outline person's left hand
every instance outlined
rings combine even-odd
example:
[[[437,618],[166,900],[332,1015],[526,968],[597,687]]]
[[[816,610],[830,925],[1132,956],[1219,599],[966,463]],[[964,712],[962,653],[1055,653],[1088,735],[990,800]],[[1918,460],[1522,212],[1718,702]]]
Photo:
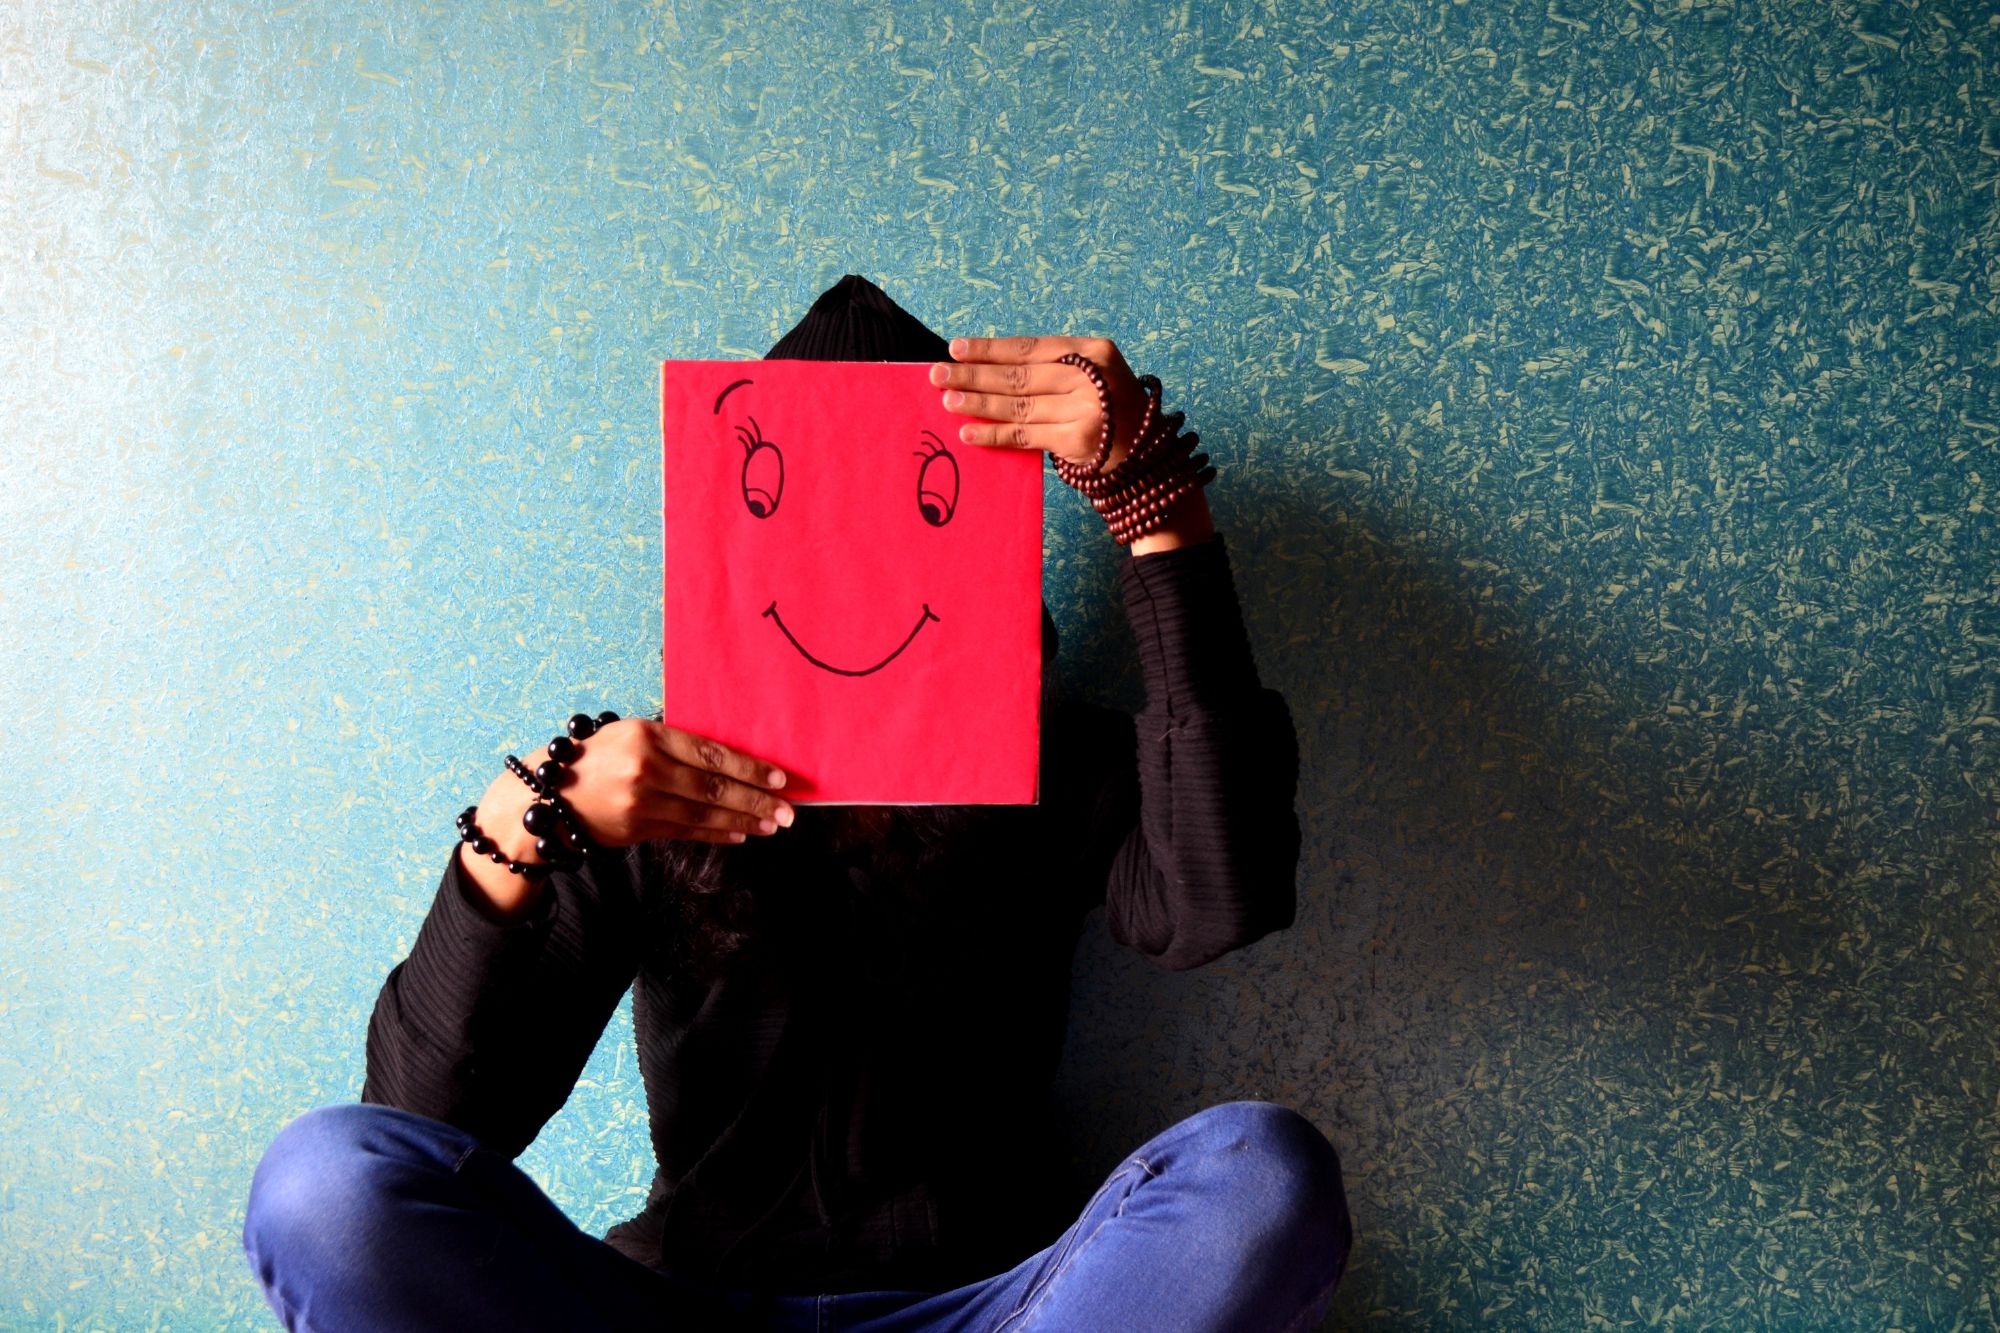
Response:
[[[1084,466],[1094,457],[1103,416],[1094,387],[1081,368],[1057,361],[1065,354],[1077,352],[1101,366],[1111,398],[1115,434],[1102,470],[1110,471],[1125,459],[1136,436],[1147,395],[1114,343],[1104,338],[1048,337],[954,338],[949,349],[954,361],[933,364],[930,382],[944,390],[943,405],[953,412],[984,419],[961,427],[960,440],[970,444],[1043,450]]]

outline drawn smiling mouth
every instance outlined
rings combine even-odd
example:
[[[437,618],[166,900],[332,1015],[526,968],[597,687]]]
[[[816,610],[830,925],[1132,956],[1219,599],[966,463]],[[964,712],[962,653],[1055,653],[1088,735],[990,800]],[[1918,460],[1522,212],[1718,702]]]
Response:
[[[903,652],[927,623],[941,620],[931,610],[927,603],[923,604],[922,613],[904,641],[886,657],[872,666],[860,669],[850,669],[834,666],[816,657],[803,646],[785,625],[779,614],[775,599],[761,615],[772,619],[800,654],[816,666],[833,673],[849,676],[864,676],[881,669]]]

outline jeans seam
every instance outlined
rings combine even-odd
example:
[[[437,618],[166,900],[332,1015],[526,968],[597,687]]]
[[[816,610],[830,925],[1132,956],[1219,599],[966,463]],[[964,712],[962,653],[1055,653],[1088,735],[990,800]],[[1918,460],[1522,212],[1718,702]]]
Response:
[[[1103,1219],[1092,1231],[1056,1257],[1055,1266],[1048,1275],[1024,1297],[1022,1305],[995,1326],[993,1333],[1001,1333],[1018,1319],[1024,1321],[1016,1327],[1025,1328],[1027,1317],[1040,1308],[1060,1277],[1067,1272],[1083,1249],[1100,1234],[1110,1221],[1120,1216],[1131,1197],[1129,1192],[1110,1218]],[[1106,1179],[1082,1210],[1086,1216],[1093,1205],[1135,1164],[1145,1172],[1147,1179],[1156,1178],[1158,1173],[1142,1158],[1134,1156],[1121,1165],[1119,1169]]]
[[[1021,1304],[996,1326],[992,1333],[999,1333],[1028,1307],[1042,1287],[1053,1280],[1054,1272],[1053,1266],[1051,1273],[1029,1289],[1023,1296]],[[1116,1182],[1126,1169],[1124,1164],[1104,1180],[1079,1212],[1079,1221]],[[1052,1265],[1060,1265],[1069,1252],[1067,1248],[1053,1257]],[[1076,1242],[1071,1229],[1066,1227],[1065,1234],[1071,1235],[1072,1248]]]

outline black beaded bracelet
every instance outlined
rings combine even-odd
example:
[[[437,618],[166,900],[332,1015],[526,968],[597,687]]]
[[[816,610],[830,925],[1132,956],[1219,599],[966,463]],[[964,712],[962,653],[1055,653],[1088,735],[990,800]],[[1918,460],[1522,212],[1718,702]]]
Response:
[[[505,755],[505,763],[508,769],[534,793],[539,796],[544,794],[542,784],[517,756],[511,754]]]
[[[548,745],[548,758],[533,771],[540,785],[537,789],[545,794],[552,793],[560,787],[566,774],[565,765],[582,753],[577,743],[587,739],[600,728],[620,720],[617,713],[607,710],[594,717],[583,713],[572,714],[566,725],[565,732],[552,739]]]
[[[592,847],[581,820],[558,792],[567,774],[566,766],[581,756],[581,744],[603,727],[619,720],[619,714],[606,709],[595,717],[584,713],[573,714],[567,721],[564,733],[553,738],[546,747],[549,758],[534,771],[532,782],[525,777],[525,765],[511,766],[540,798],[523,812],[523,827],[536,837],[537,855],[565,867],[576,865]]]
[[[486,856],[514,873],[534,881],[545,876],[555,867],[548,864],[511,860],[499,850],[496,844],[479,830],[476,823],[477,806],[468,806],[458,815],[457,822],[461,841],[470,845],[475,854]]]
[[[536,880],[556,869],[571,869],[593,848],[581,820],[557,791],[566,773],[565,765],[581,755],[580,742],[620,717],[608,709],[594,717],[580,712],[569,719],[564,733],[551,740],[548,747],[549,759],[531,772],[515,754],[506,755],[506,766],[538,798],[523,811],[522,822],[525,830],[534,836],[538,862],[511,861],[476,825],[477,806],[467,807],[457,818],[461,841],[470,844],[476,854],[483,855],[525,877]]]

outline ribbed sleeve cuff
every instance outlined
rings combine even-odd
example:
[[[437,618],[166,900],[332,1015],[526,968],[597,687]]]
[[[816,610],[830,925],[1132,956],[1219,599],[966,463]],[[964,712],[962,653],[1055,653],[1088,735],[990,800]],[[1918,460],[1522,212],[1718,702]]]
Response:
[[[488,943],[494,937],[506,938],[545,933],[552,918],[551,909],[555,896],[551,886],[545,883],[532,910],[524,918],[502,923],[480,906],[481,891],[470,875],[465,872],[458,848],[454,847],[445,872],[445,880],[440,893],[440,905],[454,930]]]
[[[1127,613],[1134,631],[1150,706],[1177,715],[1196,705],[1237,699],[1261,686],[1243,623],[1223,535],[1218,533],[1198,543],[1130,557],[1120,571]]]
[[[502,923],[484,914],[470,897],[480,891],[460,865],[458,849],[454,846],[431,911],[420,928],[402,979],[405,1006],[418,1014],[443,1016],[464,1013],[506,985],[506,980],[528,968],[546,940],[554,915],[554,892],[546,885],[531,914],[515,922]]]

